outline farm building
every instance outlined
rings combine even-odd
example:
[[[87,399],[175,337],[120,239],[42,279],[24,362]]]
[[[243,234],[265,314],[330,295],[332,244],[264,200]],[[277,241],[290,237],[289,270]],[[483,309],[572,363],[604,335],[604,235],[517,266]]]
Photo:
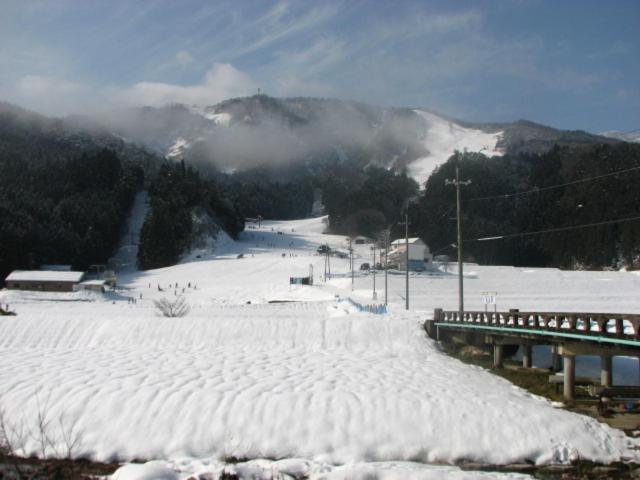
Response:
[[[93,291],[101,293],[104,293],[108,284],[106,280],[102,279],[94,279],[92,280],[85,280],[74,286],[74,291],[84,290]]]
[[[74,290],[74,286],[81,282],[84,277],[84,272],[74,271],[40,270],[28,271],[16,270],[4,279],[7,289],[44,291],[65,292],[70,292]]]
[[[58,264],[46,264],[44,265],[40,265],[39,270],[46,271],[72,271],[72,266],[70,265]]]
[[[359,245],[372,243],[372,241],[370,238],[363,236],[356,236],[353,240],[354,243]]]
[[[423,270],[431,266],[433,259],[428,247],[420,238],[408,238],[409,256],[409,270]],[[389,250],[388,259],[389,264],[393,265],[402,270],[406,270],[406,245],[407,243],[405,239],[396,239],[391,244],[391,249]]]

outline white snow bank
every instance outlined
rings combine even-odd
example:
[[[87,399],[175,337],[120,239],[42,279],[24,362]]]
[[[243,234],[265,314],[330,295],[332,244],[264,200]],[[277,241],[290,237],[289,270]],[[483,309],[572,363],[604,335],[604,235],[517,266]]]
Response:
[[[183,459],[175,462],[151,462],[140,465],[127,465],[122,467],[112,476],[110,480],[134,480],[195,479],[210,480],[219,479],[223,474],[244,480],[263,480],[308,478],[310,480],[439,480],[444,477],[454,480],[473,480],[478,479],[495,480],[519,480],[532,478],[527,475],[511,473],[499,473],[472,471],[464,471],[456,467],[429,465],[407,462],[386,462],[358,463],[340,466],[318,463],[302,459],[287,459],[275,461],[267,460],[256,460],[231,464],[226,464],[207,459],[203,460]]]
[[[450,156],[457,150],[461,152],[465,150],[482,153],[489,157],[504,154],[495,147],[504,132],[488,133],[480,130],[464,127],[427,111],[415,110],[413,111],[423,118],[426,123],[424,145],[428,152],[427,156],[417,159],[409,165],[409,171],[413,178],[422,185],[436,168],[447,161]]]
[[[126,465],[118,469],[111,477],[112,480],[177,480],[181,477],[173,470],[166,466],[166,462],[155,461],[142,464],[132,464]]]
[[[0,319],[0,357],[7,368],[0,369],[1,400],[10,421],[32,425],[45,398],[54,419],[63,414],[74,423],[82,439],[76,453],[100,460],[112,459],[201,457],[272,458],[300,457],[335,464],[369,461],[414,460],[426,463],[454,463],[467,460],[503,464],[528,460],[537,463],[566,462],[579,457],[608,463],[623,458],[637,458],[624,434],[583,416],[554,408],[548,401],[538,398],[479,368],[465,365],[441,353],[413,316],[353,314],[332,318],[326,303],[249,305],[229,308],[211,306],[194,317],[178,319],[156,318],[143,310],[134,318],[120,314],[121,308],[98,308],[90,315],[85,304],[68,304],[64,315],[53,315],[50,311]],[[39,444],[30,437],[25,443],[25,454],[38,452]]]

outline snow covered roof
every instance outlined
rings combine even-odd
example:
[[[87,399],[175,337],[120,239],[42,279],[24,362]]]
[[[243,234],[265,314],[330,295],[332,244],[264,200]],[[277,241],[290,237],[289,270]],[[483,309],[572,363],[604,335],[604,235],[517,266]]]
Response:
[[[49,265],[41,265],[39,269],[45,271],[71,271],[73,266],[69,265],[55,264],[51,264]]]
[[[106,284],[106,280],[96,279],[92,280],[89,280],[81,282],[81,285],[92,286],[103,286]]]
[[[5,278],[5,281],[16,281],[39,282],[78,282],[84,277],[84,272],[74,271],[57,271],[45,270],[31,271],[15,270]]]
[[[417,237],[413,238],[409,238],[408,241],[409,244],[420,244],[425,245],[423,241],[420,238]],[[397,239],[392,242],[391,245],[404,245],[406,241],[405,239]]]

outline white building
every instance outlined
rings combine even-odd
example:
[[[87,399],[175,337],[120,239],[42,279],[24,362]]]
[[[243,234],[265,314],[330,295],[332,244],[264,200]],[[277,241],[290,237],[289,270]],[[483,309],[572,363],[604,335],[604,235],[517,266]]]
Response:
[[[406,246],[408,242],[409,251],[408,253],[409,261],[409,270],[423,270],[431,266],[433,259],[428,247],[421,239],[417,238],[409,238],[407,243],[406,239],[400,239],[394,240],[391,244],[388,256],[388,261],[390,266],[394,266],[399,269],[406,270]]]
[[[84,272],[74,271],[50,271],[45,270],[31,271],[25,271],[15,270],[9,276],[5,278],[6,287],[9,289],[42,291],[61,291],[68,292],[73,291],[75,285],[79,284],[84,278]]]

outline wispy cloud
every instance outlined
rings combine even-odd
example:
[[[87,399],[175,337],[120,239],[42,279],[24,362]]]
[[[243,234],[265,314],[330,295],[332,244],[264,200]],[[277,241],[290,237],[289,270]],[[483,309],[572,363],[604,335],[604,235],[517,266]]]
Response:
[[[582,12],[560,30],[550,13],[567,7],[539,0],[516,1],[485,4],[455,2],[447,5],[428,0],[408,0],[401,2],[278,0],[267,2],[260,0],[204,2],[199,0],[138,2],[115,0],[109,3],[62,0],[55,2],[7,2],[0,18],[0,97],[37,106],[68,105],[60,111],[73,110],[73,97],[79,110],[108,100],[136,104],[168,102],[209,103],[221,98],[253,92],[259,86],[268,93],[285,96],[301,95],[336,96],[389,105],[425,105],[458,116],[474,110],[482,114],[491,103],[494,112],[521,109],[524,95],[550,100],[553,112],[559,98],[574,106],[603,91],[638,92],[638,69],[633,55],[640,47],[637,38],[621,29],[582,32],[582,37],[571,37],[584,19],[597,13]],[[56,92],[57,100],[39,101],[37,91],[28,96],[25,89]],[[603,7],[598,15],[612,12]],[[627,21],[618,14],[617,24]],[[50,85],[45,85],[44,78],[53,79]]]
[[[116,102],[129,105],[139,105],[160,106],[172,103],[182,103],[190,105],[210,105],[231,97],[241,96],[253,93],[256,89],[254,81],[245,73],[240,71],[229,64],[219,64],[214,65],[206,74],[202,82],[192,85],[179,85],[155,82],[140,82],[121,90],[116,91],[113,97]]]

